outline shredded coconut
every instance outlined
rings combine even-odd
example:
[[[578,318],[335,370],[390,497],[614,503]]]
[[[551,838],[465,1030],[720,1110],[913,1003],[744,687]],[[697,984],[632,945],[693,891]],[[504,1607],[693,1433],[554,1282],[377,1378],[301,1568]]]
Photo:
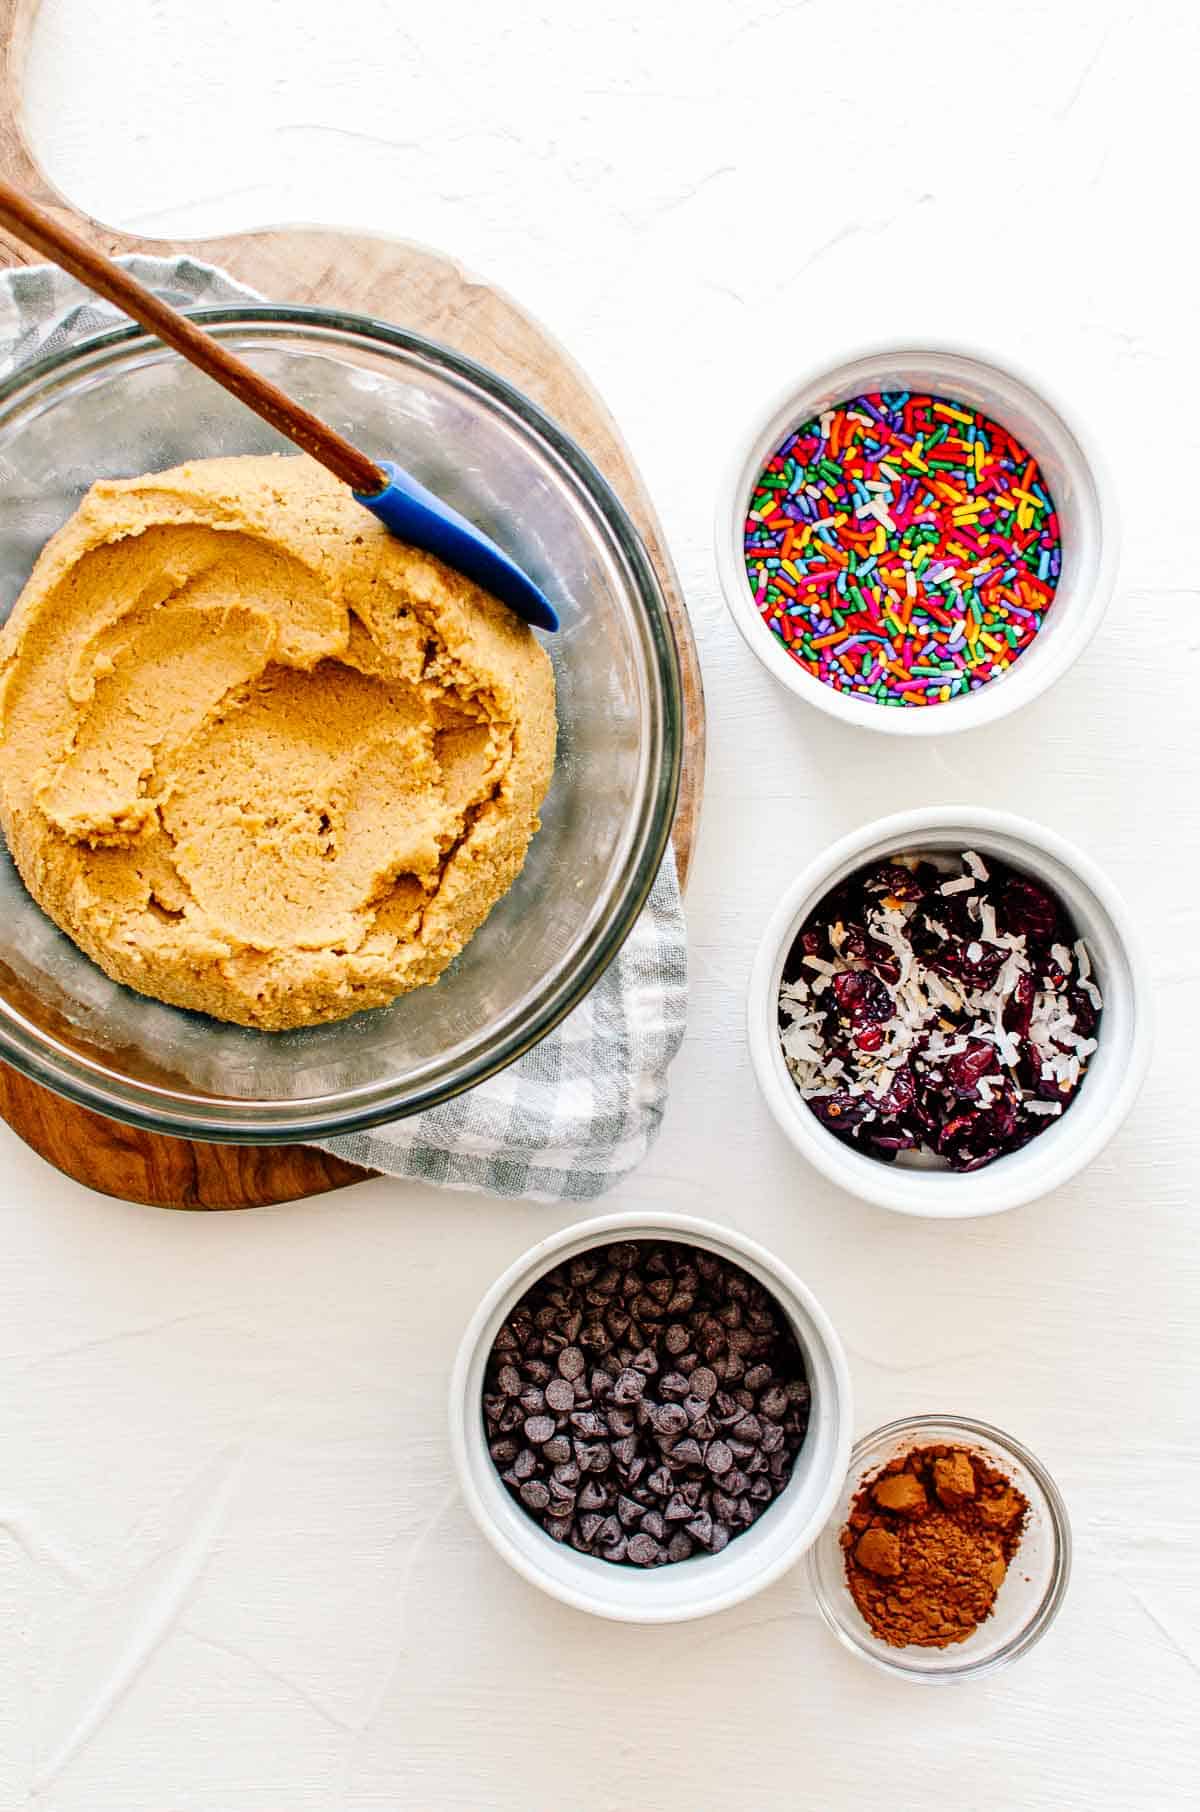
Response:
[[[804,952],[800,976],[781,987],[782,1047],[790,1073],[805,1100],[827,1104],[820,1116],[842,1136],[855,1139],[864,1127],[874,1128],[862,1146],[884,1156],[925,1141],[929,1128],[990,1125],[996,1115],[998,1148],[976,1159],[972,1145],[949,1160],[961,1169],[986,1161],[1032,1137],[1030,1122],[1058,1118],[1070,1102],[1098,1045],[1088,1016],[1081,1030],[1076,1014],[1082,1000],[1098,1015],[1104,1004],[1083,939],[1047,944],[1001,925],[1033,889],[997,862],[992,870],[971,850],[957,859],[968,872],[953,873],[954,857],[903,855],[858,876],[862,899],[837,920],[823,926],[819,907],[804,929],[822,931],[830,956]],[[914,890],[896,878],[897,866],[925,876]],[[956,903],[944,910],[956,929],[929,908],[938,896]],[[1040,1098],[1047,1087],[1060,1091],[1062,1100]],[[1044,923],[1031,899],[1031,925]],[[975,929],[969,939],[961,929],[967,918]],[[1004,892],[1017,886],[1015,909]],[[920,1090],[939,1091],[933,1103]]]

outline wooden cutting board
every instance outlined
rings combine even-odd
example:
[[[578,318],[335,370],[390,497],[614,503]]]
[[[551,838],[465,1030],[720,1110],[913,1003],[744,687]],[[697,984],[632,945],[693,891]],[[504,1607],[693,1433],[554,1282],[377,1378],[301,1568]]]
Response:
[[[175,244],[116,231],[78,212],[55,190],[37,164],[22,130],[21,90],[29,39],[40,0],[0,0],[0,173],[110,254],[141,252],[162,256],[181,251],[221,267],[274,302],[311,303],[369,314],[426,335],[496,371],[532,398],[587,451],[623,501],[648,548],[668,603],[682,665],[686,722],[683,774],[673,839],[680,876],[686,881],[697,824],[704,774],[704,707],[699,663],[680,587],[649,497],[609,412],[562,348],[512,300],[433,249],[381,236],[305,227],[278,228]],[[312,1148],[200,1144],[143,1132],[76,1107],[0,1064],[0,1116],[41,1155],[81,1183],[126,1199],[168,1207],[241,1208],[293,1200],[344,1186],[370,1174]],[[36,256],[0,232],[0,267],[37,262]]]

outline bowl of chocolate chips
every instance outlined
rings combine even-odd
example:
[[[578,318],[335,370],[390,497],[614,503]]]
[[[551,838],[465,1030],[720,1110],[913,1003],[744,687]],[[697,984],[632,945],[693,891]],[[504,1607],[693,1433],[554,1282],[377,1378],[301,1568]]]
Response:
[[[834,1328],[808,1288],[769,1252],[729,1230],[688,1216],[623,1214],[586,1221],[543,1241],[515,1263],[488,1292],[463,1337],[450,1388],[450,1439],[465,1500],[491,1545],[526,1579],[572,1607],[616,1620],[658,1623],[701,1617],[731,1606],[771,1583],[815,1542],[842,1486],[850,1448],[850,1384],[845,1358]]]
[[[909,1214],[950,1218],[999,1212],[1042,1195],[1081,1171],[1117,1130],[1137,1095],[1150,1054],[1149,980],[1126,909],[1112,885],[1084,854],[1044,827],[1006,813],[971,807],[943,807],[896,815],[867,826],[827,850],[792,885],[772,917],[757,954],[749,994],[749,1042],[759,1086],[783,1132],[822,1173],[865,1200]]]

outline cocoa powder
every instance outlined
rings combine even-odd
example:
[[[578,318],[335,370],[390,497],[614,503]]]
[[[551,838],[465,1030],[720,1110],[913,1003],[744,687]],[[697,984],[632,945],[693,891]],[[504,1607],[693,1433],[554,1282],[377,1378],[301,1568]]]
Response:
[[[848,1587],[859,1610],[876,1636],[893,1646],[945,1647],[967,1638],[992,1611],[998,1591],[1020,1542],[1030,1504],[1013,1483],[978,1454],[952,1446],[927,1446],[898,1457],[862,1485],[853,1502],[841,1537]]]

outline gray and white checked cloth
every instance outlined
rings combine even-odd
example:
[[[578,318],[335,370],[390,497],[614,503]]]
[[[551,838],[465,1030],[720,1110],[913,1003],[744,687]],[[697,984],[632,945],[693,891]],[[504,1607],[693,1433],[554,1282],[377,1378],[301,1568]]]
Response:
[[[669,850],[645,908],[619,954],[585,1000],[547,1037],[507,1069],[440,1107],[357,1134],[324,1140],[325,1148],[355,1163],[396,1176],[498,1196],[546,1202],[590,1200],[607,1190],[641,1162],[659,1129],[667,1095],[667,1071],[684,1035],[687,999],[686,930],[673,856]],[[125,318],[54,267],[28,267],[0,273],[0,376],[89,334],[106,329]],[[135,256],[123,260],[141,281],[180,307],[262,298],[218,270],[185,257],[168,259]]]

